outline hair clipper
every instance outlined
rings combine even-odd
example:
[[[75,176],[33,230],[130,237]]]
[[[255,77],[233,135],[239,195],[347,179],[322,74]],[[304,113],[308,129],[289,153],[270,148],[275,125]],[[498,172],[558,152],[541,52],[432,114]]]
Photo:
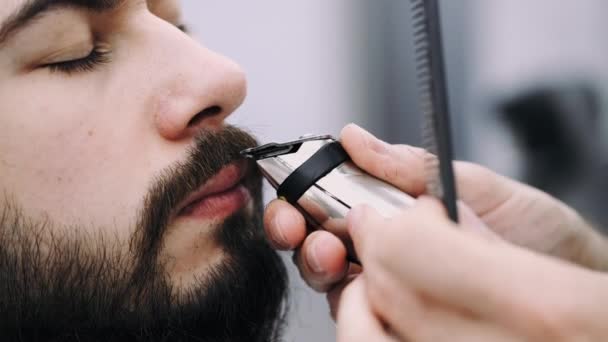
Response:
[[[277,191],[277,196],[293,205],[300,210],[312,227],[326,230],[348,242],[345,216],[352,207],[363,204],[373,207],[384,216],[389,217],[395,214],[398,210],[413,204],[413,198],[395,187],[366,173],[352,163],[348,155],[339,142],[331,136],[305,136],[298,140],[285,143],[272,143],[242,151],[242,155],[255,159],[263,175]],[[347,246],[350,250],[351,259],[354,254],[351,246]]]

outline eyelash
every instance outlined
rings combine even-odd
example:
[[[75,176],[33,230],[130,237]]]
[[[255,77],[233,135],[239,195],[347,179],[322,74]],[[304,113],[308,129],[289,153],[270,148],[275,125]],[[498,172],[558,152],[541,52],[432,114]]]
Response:
[[[102,50],[97,47],[95,47],[88,56],[79,59],[61,62],[53,63],[44,66],[47,68],[53,73],[59,72],[64,73],[69,75],[75,73],[94,71],[96,67],[106,64],[110,61],[110,51]],[[186,34],[189,34],[189,30],[186,24],[175,25],[176,27]]]
[[[110,60],[110,52],[95,47],[88,56],[79,59],[55,63],[49,64],[45,66],[53,73],[59,72],[69,74],[84,72],[89,72],[95,70],[95,68],[101,65],[108,63]]]

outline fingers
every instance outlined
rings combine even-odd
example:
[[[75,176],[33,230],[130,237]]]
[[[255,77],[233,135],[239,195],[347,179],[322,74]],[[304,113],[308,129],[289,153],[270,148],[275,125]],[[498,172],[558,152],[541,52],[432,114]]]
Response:
[[[486,321],[477,317],[472,317],[466,313],[455,311],[448,307],[444,307],[436,303],[429,303],[425,310],[424,314],[416,321],[417,325],[404,332],[412,341],[430,341],[471,342],[484,342],[488,341],[497,342],[510,342],[530,340],[521,336],[517,337],[499,324]],[[396,327],[401,327],[397,322]]]
[[[337,315],[337,341],[344,342],[355,342],[359,341],[364,342],[372,341],[387,342],[394,342],[398,341],[386,333],[381,323],[375,316],[372,311],[367,299],[365,289],[365,285],[362,279],[355,279],[342,293],[339,307]]]
[[[520,191],[521,185],[486,168],[476,164],[465,162],[455,162],[455,172],[457,185],[459,193],[459,198],[471,208],[477,216],[483,218],[486,214],[491,213],[502,206],[506,202],[512,198],[516,192]]]
[[[435,341],[478,342],[490,341],[503,342],[512,342],[521,340],[504,327],[470,315],[432,301],[426,301],[406,286],[397,282],[393,279],[384,278],[385,282],[370,282],[370,277],[364,274],[355,278],[342,290],[336,317],[337,325],[337,341],[412,341],[431,342]]]
[[[267,206],[264,217],[264,227],[269,241],[274,248],[281,250],[292,250],[301,245],[306,237],[307,232],[305,219],[295,208],[285,201],[278,200],[274,200]]]
[[[404,211],[397,218],[386,220],[370,207],[355,207],[348,216],[348,227],[357,252],[365,268],[364,276],[368,299],[373,310],[397,335],[419,341],[443,340],[454,334],[479,342],[488,336],[502,336],[502,331],[495,331],[490,327],[482,326],[481,322],[471,321],[468,316],[461,316],[462,312],[470,312],[474,315],[488,315],[487,296],[477,286],[480,276],[485,277],[489,274],[479,268],[475,259],[487,258],[482,254],[459,261],[460,250],[475,251],[473,247],[453,244],[446,248],[445,244],[456,237],[487,245],[485,239],[470,239],[472,234],[462,231],[446,217],[445,210],[438,200],[421,196],[414,207]],[[513,304],[501,301],[500,305],[493,304],[494,313],[498,313]],[[504,285],[498,291],[509,292]],[[471,286],[467,289],[465,283]]]
[[[345,277],[348,267],[348,263],[346,259],[346,249],[343,243],[337,237],[330,233],[323,231],[317,231],[312,233],[307,237],[302,246],[293,257],[302,277],[310,287],[319,292],[325,292],[331,288]]]
[[[363,205],[351,209],[347,216],[347,227],[356,252],[362,265],[365,267],[369,255],[373,255],[373,250],[377,245],[377,241],[382,238],[379,236],[384,234],[383,229],[388,225],[388,220],[383,217],[374,209],[368,206]]]
[[[344,243],[333,234],[323,231],[314,232],[307,236],[306,222],[301,214],[289,204],[280,200],[274,200],[267,206],[264,218],[264,227],[269,241],[274,247],[280,250],[296,250],[294,260],[304,281],[315,290],[321,292],[325,292],[343,279],[348,269],[347,252]]]
[[[372,175],[385,181],[414,196],[418,196],[426,192],[426,160],[427,152],[422,149],[405,145],[392,145],[378,139],[368,132],[356,125],[350,124],[343,129],[341,135],[341,142],[352,159],[358,166]],[[517,183],[497,174],[486,168],[475,164],[464,162],[454,162],[456,180],[460,198],[480,217],[491,212],[509,199],[522,186]]]
[[[464,231],[469,232],[474,235],[479,237],[487,241],[492,241],[499,242],[504,241],[501,237],[489,228],[487,226],[473,211],[470,207],[463,202],[459,201],[458,206],[460,228]]]
[[[350,263],[347,274],[342,281],[338,283],[329,290],[326,297],[330,308],[330,312],[331,316],[334,321],[337,319],[337,313],[340,303],[342,292],[346,287],[362,273],[362,268],[358,265]]]
[[[441,203],[436,200],[425,196],[421,196],[413,207],[402,211],[401,214],[391,219],[388,219],[378,213],[375,209],[364,205],[353,208],[347,216],[347,227],[355,248],[356,253],[363,264],[365,264],[365,260],[380,255],[384,255],[384,252],[397,253],[399,246],[403,242],[402,240],[410,235],[405,231],[409,228],[400,224],[402,217],[415,215],[417,217],[425,218],[428,216],[441,216],[447,225],[452,225],[447,218],[445,210]],[[378,253],[378,249],[383,250],[382,253]],[[384,247],[394,247],[395,249],[387,248]]]
[[[495,322],[502,322],[509,328],[522,330],[541,326],[548,331],[560,329],[562,318],[573,310],[572,302],[564,300],[564,293],[587,293],[578,289],[590,284],[590,272],[504,243],[490,243],[463,231],[449,221],[437,201],[421,198],[415,206],[405,211],[396,219],[380,221],[376,213],[358,208],[354,210],[355,215],[349,217],[349,228],[359,256],[365,268],[366,279],[380,278],[384,274],[392,275],[400,283],[443,305],[468,312]],[[369,224],[376,225],[376,231],[381,229],[382,234],[372,234]]]
[[[413,291],[409,286],[399,279],[398,275],[383,272],[363,273],[368,300],[373,312],[380,318],[394,335],[405,341],[475,341],[479,342],[488,341],[513,341],[505,339],[504,330],[490,322],[486,321],[478,316],[472,316],[465,310],[460,310],[431,299],[417,291]]]
[[[358,166],[372,175],[381,179],[401,189],[401,190],[414,196],[424,193],[426,187],[425,164],[425,158],[426,152],[422,149],[404,145],[391,145],[380,140],[358,126],[351,124],[343,129],[341,135],[341,143],[352,159]]]
[[[480,319],[470,317],[465,314],[457,312],[444,308],[430,309],[426,316],[428,320],[427,326],[424,330],[424,336],[419,340],[430,341],[471,342],[485,342],[489,341],[496,342],[512,342],[528,340],[528,339],[511,332],[506,328],[492,322],[488,322]]]
[[[414,206],[402,212],[399,216],[389,220],[382,219],[377,212],[365,207],[353,209],[349,215],[348,228],[358,254],[368,273],[382,271],[383,273],[399,275],[403,282],[414,289],[428,291],[433,295],[437,294],[443,297],[454,294],[454,279],[477,279],[478,268],[471,266],[479,264],[479,260],[487,259],[487,255],[469,255],[479,249],[445,216],[445,211],[438,201],[422,196]],[[479,294],[472,292],[466,300],[475,300]],[[473,242],[480,242],[476,238]]]

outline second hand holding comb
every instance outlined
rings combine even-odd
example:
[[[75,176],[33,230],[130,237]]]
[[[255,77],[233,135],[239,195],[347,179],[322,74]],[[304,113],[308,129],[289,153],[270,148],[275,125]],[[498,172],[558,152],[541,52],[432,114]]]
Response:
[[[440,14],[438,0],[411,0],[413,17],[415,54],[417,75],[420,86],[420,93],[421,109],[423,116],[423,145],[428,151],[426,163],[427,179],[427,192],[442,201],[452,221],[458,222],[457,197],[454,175],[449,114],[449,105],[441,31]]]

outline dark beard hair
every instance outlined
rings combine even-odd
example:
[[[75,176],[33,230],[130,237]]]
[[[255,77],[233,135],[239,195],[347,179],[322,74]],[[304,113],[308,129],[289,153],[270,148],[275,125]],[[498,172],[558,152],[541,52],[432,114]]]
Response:
[[[30,220],[16,204],[4,207],[0,219],[0,340],[8,341],[275,341],[280,339],[286,311],[287,281],[286,270],[280,258],[267,243],[262,228],[261,177],[254,166],[245,181],[254,201],[254,214],[242,210],[227,218],[215,236],[225,253],[223,260],[199,278],[195,287],[178,291],[170,283],[163,265],[158,258],[166,228],[178,204],[223,167],[239,158],[239,150],[256,145],[252,137],[231,126],[216,132],[202,132],[187,161],[166,171],[156,180],[144,202],[136,230],[126,247],[116,238],[108,237],[101,232],[89,235],[82,227],[56,227],[48,220]]]

